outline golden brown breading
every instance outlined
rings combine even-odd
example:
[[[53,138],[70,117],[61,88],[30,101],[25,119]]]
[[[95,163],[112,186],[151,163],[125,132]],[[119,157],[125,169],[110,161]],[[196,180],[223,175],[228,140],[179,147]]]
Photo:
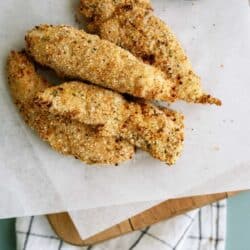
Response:
[[[67,118],[53,114],[46,109],[41,109],[34,104],[33,99],[38,92],[46,89],[49,85],[42,77],[37,74],[33,66],[24,53],[12,52],[8,59],[8,72],[10,89],[13,96],[26,123],[38,133],[41,138],[49,143],[53,148],[61,153],[69,155],[73,155],[77,158],[83,161],[91,164],[95,163],[114,164],[119,163],[132,157],[134,153],[134,147],[126,141],[110,136],[106,137],[97,135],[95,127],[89,126],[77,121],[73,121]]]
[[[116,1],[110,0],[101,1],[95,0],[81,0],[80,12],[91,21],[88,27],[90,32],[99,34],[101,38],[106,39],[128,50],[133,54],[145,62],[158,68],[166,73],[167,79],[174,83],[174,92],[177,98],[188,102],[201,103],[207,103],[221,105],[221,101],[203,92],[200,79],[193,71],[191,64],[179,42],[168,26],[153,14],[151,6],[149,1],[127,0],[120,0]]]
[[[179,157],[181,153],[183,147],[184,135],[184,116],[180,113],[164,108],[159,109],[149,103],[142,102],[140,103],[130,103],[130,115],[128,119],[124,122],[120,129],[120,135],[131,143],[144,150],[150,153],[154,157],[163,161],[170,165],[174,164]]]
[[[35,68],[26,55],[25,52],[18,52],[12,51],[8,57],[7,66],[8,77],[11,93],[13,97],[19,108],[20,108],[25,104],[32,98],[34,97],[36,93],[49,87],[49,83],[38,74],[36,72]]]
[[[130,143],[139,147],[148,152],[153,156],[169,164],[174,164],[182,149],[184,137],[183,115],[167,109],[160,109],[148,103],[142,101],[132,102],[127,101],[120,95],[109,90],[105,90],[99,87],[95,87],[81,82],[71,82],[48,88],[38,94],[35,103],[41,108],[47,109],[52,113],[68,118],[79,121],[91,120],[94,121],[94,125],[99,125],[99,134],[111,133],[129,141]],[[96,120],[96,103],[91,102],[92,99],[99,99],[99,96],[103,97],[105,95],[108,97],[109,101],[101,103]],[[107,113],[109,106],[114,107],[118,104],[115,108],[110,109],[110,113]]]
[[[98,126],[109,135],[113,133],[116,135],[117,127],[119,123],[123,122],[126,111],[126,100],[119,94],[112,91],[95,86],[82,83],[83,82],[71,82],[62,84],[58,87],[49,88],[38,94],[34,102],[42,108],[49,109],[51,113],[65,116],[71,119],[77,120],[85,124]],[[105,128],[102,126],[105,125]]]
[[[124,9],[125,9],[129,10],[131,5],[131,4],[135,4],[139,7],[148,9],[152,9],[151,5],[150,0],[101,0],[103,1],[95,0],[81,0],[81,4],[80,9],[84,16],[88,18],[93,18],[96,20],[101,21],[105,21],[109,18],[112,17],[117,8],[118,8],[122,5]]]
[[[85,32],[69,26],[56,26],[40,25],[26,34],[27,50],[32,57],[39,63],[50,67],[56,71],[59,75],[65,76],[82,80],[86,80],[98,85],[112,89],[122,93],[128,93],[135,96],[147,99],[152,99],[172,101],[176,98],[172,95],[172,83],[165,79],[165,74],[153,67],[142,62],[129,52],[106,40],[101,40],[98,36],[88,34]]]

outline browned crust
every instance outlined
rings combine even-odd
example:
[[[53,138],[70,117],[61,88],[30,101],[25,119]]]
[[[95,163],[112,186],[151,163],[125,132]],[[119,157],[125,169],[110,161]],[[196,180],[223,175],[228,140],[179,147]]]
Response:
[[[129,52],[108,41],[100,39],[98,36],[88,34],[85,32],[69,26],[57,26],[41,25],[28,32],[26,36],[27,50],[34,59],[41,64],[53,68],[59,75],[68,77],[75,79],[86,80],[90,82],[116,91],[122,93],[128,93],[132,95],[152,100],[152,99],[170,101],[174,101],[175,97],[172,94],[172,83],[165,79],[165,75],[159,70],[142,62]]]
[[[114,1],[110,0],[101,1],[93,0],[81,0],[80,12],[89,19],[89,23],[88,30],[93,33],[97,33],[102,38],[110,41],[128,50],[133,54],[145,62],[156,67],[164,72],[169,80],[173,83],[172,88],[172,95],[174,99],[180,99],[188,102],[221,105],[221,100],[203,92],[200,79],[193,70],[190,62],[183,49],[175,36],[168,26],[154,15],[149,1],[125,0]],[[110,13],[107,15],[104,13]]]
[[[12,52],[9,57],[7,66],[9,82],[11,93],[26,123],[37,132],[39,136],[50,144],[52,148],[63,154],[71,155],[89,164],[97,163],[108,164],[116,164],[129,159],[134,155],[134,147],[126,141],[112,136],[98,136],[96,132],[96,127],[87,125],[83,123],[49,112],[48,108],[44,109],[40,109],[33,101],[37,93],[46,89],[49,85],[44,79],[37,74],[32,64],[24,53]]]
[[[111,133],[120,137],[128,141],[132,144],[148,152],[154,157],[163,161],[170,165],[175,163],[181,152],[183,146],[184,134],[183,115],[177,112],[166,109],[160,109],[153,105],[144,101],[130,102],[126,101],[123,97],[118,94],[111,91],[79,82],[68,82],[54,87],[48,88],[39,94],[35,104],[41,108],[45,108],[49,107],[49,111],[69,119],[73,119],[81,122],[85,120],[91,121],[98,125],[99,134]],[[92,113],[88,111],[96,108],[96,104],[89,101],[94,95],[97,100],[103,95],[107,95],[110,99],[108,103],[102,103],[103,107],[97,112],[98,117],[95,117],[95,112]],[[112,105],[116,105],[116,109],[112,109]],[[110,107],[110,113],[105,112]],[[67,103],[70,99],[70,105]],[[86,93],[88,93],[88,99]]]

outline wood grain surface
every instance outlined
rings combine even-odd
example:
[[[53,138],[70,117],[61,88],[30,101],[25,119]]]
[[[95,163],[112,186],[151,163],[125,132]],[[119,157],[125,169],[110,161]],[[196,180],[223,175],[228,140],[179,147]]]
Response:
[[[49,221],[52,227],[59,237],[66,242],[74,245],[78,245],[82,246],[87,245],[92,245],[112,238],[117,237],[130,232],[141,229],[148,226],[194,209],[234,195],[239,192],[227,192],[225,193],[221,193],[208,195],[189,197],[177,199],[171,199],[161,203],[120,223],[101,232],[91,237],[86,239],[82,239],[76,229],[68,213],[62,213],[47,215]]]

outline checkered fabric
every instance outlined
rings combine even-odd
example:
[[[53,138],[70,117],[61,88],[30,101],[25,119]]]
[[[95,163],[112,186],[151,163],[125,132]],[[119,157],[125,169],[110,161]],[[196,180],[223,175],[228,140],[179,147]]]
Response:
[[[201,209],[190,212],[146,228],[143,230],[134,232],[108,241],[94,246],[80,247],[72,246],[64,242],[57,237],[51,228],[45,216],[18,218],[16,224],[17,246],[17,250],[91,250],[157,250],[224,250],[225,246],[226,218],[226,202],[225,200],[206,206]]]

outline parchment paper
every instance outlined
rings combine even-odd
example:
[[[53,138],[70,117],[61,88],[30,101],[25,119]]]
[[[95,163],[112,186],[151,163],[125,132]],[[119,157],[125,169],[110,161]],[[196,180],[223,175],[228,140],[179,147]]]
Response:
[[[31,0],[23,1],[11,0],[0,2],[0,67],[1,71],[0,88],[0,217],[8,217],[40,214],[71,210],[78,210],[113,206],[136,202],[143,202],[185,196],[250,188],[250,116],[250,102],[249,98],[250,84],[250,15],[247,1],[230,0],[174,1],[153,1],[158,14],[171,26],[187,51],[196,70],[202,78],[204,88],[222,99],[223,103],[222,107],[191,105],[180,103],[171,106],[185,113],[186,132],[185,147],[182,156],[174,167],[170,168],[142,152],[138,152],[134,159],[116,168],[112,167],[89,167],[71,157],[65,157],[53,151],[43,142],[24,124],[10,98],[5,73],[5,67],[6,57],[10,50],[24,47],[23,38],[26,30],[40,23],[64,24],[74,24],[73,2],[68,0],[39,1]]]

